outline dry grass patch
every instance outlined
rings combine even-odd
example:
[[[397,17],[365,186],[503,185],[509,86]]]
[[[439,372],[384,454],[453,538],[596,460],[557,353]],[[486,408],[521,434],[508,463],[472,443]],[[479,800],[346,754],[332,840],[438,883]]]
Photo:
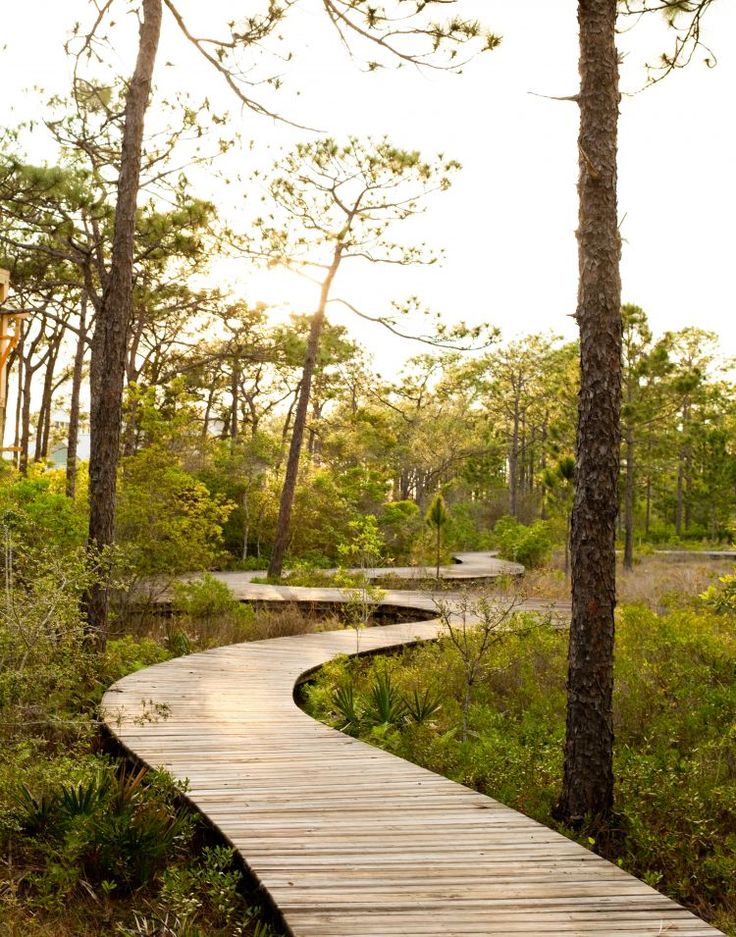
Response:
[[[681,558],[654,554],[640,557],[631,571],[625,571],[619,557],[617,565],[617,589],[619,605],[641,605],[659,612],[691,602],[707,589],[718,577],[734,572],[734,564],[728,561],[711,559],[699,554]],[[570,603],[570,579],[565,576],[560,563],[554,562],[550,566],[525,572],[522,581],[524,592],[531,598],[563,603]]]

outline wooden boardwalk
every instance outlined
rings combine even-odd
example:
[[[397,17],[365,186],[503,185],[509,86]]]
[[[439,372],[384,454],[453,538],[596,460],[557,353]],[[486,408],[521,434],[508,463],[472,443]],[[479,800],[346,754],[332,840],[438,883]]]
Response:
[[[298,681],[335,655],[355,652],[356,633],[347,630],[273,639],[220,648],[158,665],[125,677],[110,689],[103,700],[108,726],[127,749],[150,766],[163,766],[177,778],[189,780],[189,797],[235,847],[282,914],[293,937],[407,937],[492,935],[576,935],[580,937],[703,937],[720,933],[638,880],[566,838],[487,797],[315,722],[295,705],[292,694]],[[360,635],[360,651],[387,648],[437,636],[440,624],[434,620],[364,630]],[[241,597],[311,599],[340,600],[340,590],[292,590],[240,582],[236,584]],[[391,604],[431,610],[433,600],[425,594],[398,592],[385,596]],[[155,715],[163,705],[169,713],[165,719]]]

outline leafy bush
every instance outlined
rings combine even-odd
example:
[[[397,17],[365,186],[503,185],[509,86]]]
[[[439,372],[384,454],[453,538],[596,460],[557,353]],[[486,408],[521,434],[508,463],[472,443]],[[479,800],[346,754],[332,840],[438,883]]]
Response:
[[[232,509],[232,505],[220,498],[211,496],[205,485],[183,470],[167,452],[152,446],[124,460],[120,474],[116,528],[117,538],[138,578],[162,577],[167,583],[179,574],[207,569],[214,565],[221,555],[222,526]]]
[[[264,556],[250,556],[245,559],[240,559],[233,561],[228,561],[226,569],[234,571],[266,571],[268,566],[268,557]]]
[[[493,529],[494,541],[504,559],[520,563],[526,567],[531,568],[541,566],[549,557],[551,550],[551,538],[548,524],[542,521],[538,521],[529,526],[522,524],[512,517],[507,515],[499,519]]]
[[[408,500],[388,502],[382,506],[378,519],[380,533],[386,545],[387,550],[398,563],[408,560],[411,554],[412,543],[417,536],[424,531],[421,513],[416,503]]]
[[[173,607],[180,617],[174,619],[167,630],[167,645],[177,656],[191,652],[190,631],[199,647],[207,647],[244,641],[252,638],[251,630],[255,616],[252,607],[239,601],[227,584],[206,573],[200,578],[187,581],[181,581],[173,583]]]
[[[175,866],[165,872],[163,876],[160,901],[167,913],[174,913],[182,923],[188,923],[205,914],[209,922],[216,927],[228,927],[232,930],[243,918],[245,909],[243,900],[237,891],[243,877],[234,865],[234,850],[227,847],[210,847],[204,849],[198,862],[184,868]]]
[[[5,586],[0,599],[0,738],[6,747],[30,736],[47,740],[78,739],[89,732],[87,721],[80,710],[80,699],[90,704],[96,692],[95,664],[79,613],[80,596],[97,575],[87,563],[83,548],[61,552],[49,545],[29,546],[6,515],[0,533],[4,541],[0,559]],[[25,727],[29,724],[34,728],[30,734]]]
[[[733,615],[736,611],[736,575],[725,575],[718,578],[718,585],[711,585],[700,597],[706,605],[713,609],[720,614],[729,614]]]
[[[63,481],[58,472],[44,471],[34,467],[28,477],[12,475],[9,482],[0,486],[0,513],[3,519],[3,526],[9,527],[27,551],[52,546],[59,550],[73,550],[84,545],[86,537],[86,518],[82,505],[67,498],[63,491]]]
[[[59,897],[79,887],[83,883],[108,890],[130,891],[150,882],[171,856],[188,842],[193,828],[192,816],[176,804],[182,788],[162,773],[148,772],[144,769],[115,771],[108,766],[86,781],[66,783],[35,793],[21,785],[17,797],[19,827],[39,857],[42,870],[33,879],[40,892],[50,892]]]
[[[161,644],[151,638],[145,637],[137,640],[130,635],[123,635],[122,637],[108,640],[100,664],[99,680],[103,689],[128,674],[171,658],[171,654]]]
[[[0,565],[5,587],[0,594],[0,849],[3,933],[92,937],[101,933],[152,934],[176,933],[178,937],[227,937],[256,930],[248,924],[257,912],[234,897],[234,874],[217,857],[198,860],[191,839],[192,818],[179,808],[179,789],[165,776],[119,770],[99,752],[98,704],[105,687],[125,674],[171,657],[171,650],[149,637],[116,636],[108,641],[104,651],[90,645],[79,611],[80,596],[93,581],[109,574],[104,565],[91,569],[83,548],[84,536],[76,506],[61,494],[54,473],[18,480],[8,472],[0,489]],[[210,869],[189,883],[198,896],[196,915],[184,924],[160,900],[159,881],[199,866]],[[208,603],[191,601],[190,612],[201,613]],[[213,609],[235,611],[229,602],[220,602]],[[263,924],[255,923],[263,937],[271,933]],[[250,615],[235,603],[240,619]]]
[[[227,617],[248,620],[252,619],[252,609],[235,598],[234,594],[227,584],[206,572],[201,578],[175,582],[173,586],[173,604],[176,611],[185,615],[197,624],[211,624],[215,619]]]

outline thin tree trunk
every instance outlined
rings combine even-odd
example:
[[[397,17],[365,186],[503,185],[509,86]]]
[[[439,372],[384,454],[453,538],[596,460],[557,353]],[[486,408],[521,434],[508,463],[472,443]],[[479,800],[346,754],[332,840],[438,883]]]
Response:
[[[234,359],[230,387],[232,403],[230,414],[229,427],[229,436],[231,440],[235,440],[238,436],[239,432],[238,409],[239,409],[239,369]]]
[[[13,366],[20,358],[18,345],[9,354],[6,366],[5,399],[2,408],[0,408],[0,440],[2,440],[0,446],[4,446],[5,435],[7,424],[7,416],[8,382],[7,377],[12,371]],[[15,327],[16,333],[18,333],[22,324],[22,320],[17,320]]]
[[[536,429],[533,429],[530,435],[528,447],[527,472],[527,488],[529,495],[533,495],[535,488],[534,483],[535,477],[536,455]]]
[[[132,310],[133,256],[144,122],[150,94],[152,75],[159,41],[162,13],[162,0],[143,0],[143,12],[136,65],[127,93],[110,270],[97,316],[92,346],[91,389],[90,517],[87,549],[93,559],[114,541],[116,478],[121,435],[122,403],[128,333]],[[99,582],[91,587],[82,601],[88,628],[103,644],[107,633],[109,596],[107,584]]]
[[[320,337],[324,322],[325,311],[330,289],[341,260],[343,245],[340,241],[336,246],[332,262],[322,286],[319,305],[311,320],[310,330],[303,367],[300,391],[296,408],[284,482],[280,499],[279,512],[271,558],[268,570],[269,577],[279,577],[282,572],[284,559],[289,538],[289,528],[295,493],[299,462],[305,429],[312,381],[318,353]]]
[[[41,402],[39,411],[34,456],[34,462],[42,461],[47,456],[50,430],[54,372],[59,351],[61,337],[59,334],[58,339],[54,337],[50,346],[44,376]]]
[[[31,431],[30,433],[33,378],[37,370],[42,366],[45,359],[45,354],[37,363],[32,364],[34,356],[45,335],[45,326],[42,325],[35,337],[27,346],[25,353],[21,355],[22,368],[19,368],[19,384],[18,390],[20,406],[19,410],[20,422],[17,432],[18,438],[18,468],[21,474],[26,475],[28,466]]]
[[[616,191],[617,172],[618,60],[615,42],[616,0],[579,0],[580,53],[579,212],[579,284],[576,316],[580,330],[581,382],[578,407],[576,486],[571,529],[572,608],[569,656],[567,718],[563,786],[553,814],[571,826],[581,826],[586,816],[606,818],[613,807],[613,730],[612,707],[615,589],[615,530],[620,437],[622,324],[620,294],[620,239],[618,229]]]
[[[84,291],[80,305],[79,333],[73,366],[67,452],[66,479],[66,495],[71,498],[75,498],[76,490],[80,417],[80,397],[87,338],[87,322],[86,318],[88,298]]]
[[[509,453],[509,512],[512,517],[516,518],[518,513],[518,463],[519,429],[519,423],[518,400],[516,400],[513,421],[512,438]]]
[[[682,535],[686,509],[685,502],[686,465],[688,460],[688,447],[687,442],[689,430],[689,404],[687,400],[683,403],[682,414],[682,434],[683,442],[678,451],[678,463],[676,497],[675,530],[678,537]]]
[[[29,457],[30,429],[31,403],[31,396],[32,380],[34,372],[29,365],[30,358],[27,358],[26,363],[22,388],[22,400],[21,415],[19,465],[19,470],[24,476],[27,472]]]
[[[302,382],[301,378],[294,393],[285,418],[282,430],[281,441],[282,451],[285,446],[291,427],[295,409],[300,397]],[[278,461],[281,462],[281,456]]]
[[[212,408],[215,395],[215,389],[213,385],[209,391],[203,419],[202,440],[206,442],[209,432],[209,426]]]
[[[21,321],[17,324],[20,331],[20,336],[19,343],[17,347],[18,359],[18,366],[17,389],[14,426],[14,436],[13,445],[15,450],[14,455],[14,461],[17,468],[20,468],[21,423],[22,415],[23,389],[25,377],[25,360],[22,352],[23,332],[24,323]]]
[[[242,503],[244,519],[243,524],[242,553],[241,557],[244,562],[247,559],[248,553],[248,545],[250,525],[250,517],[248,493],[246,489],[243,494]]]
[[[633,427],[627,426],[625,436],[625,453],[626,463],[624,505],[624,537],[625,535],[623,566],[628,571],[633,570],[633,535],[634,513],[634,451],[635,447]]]

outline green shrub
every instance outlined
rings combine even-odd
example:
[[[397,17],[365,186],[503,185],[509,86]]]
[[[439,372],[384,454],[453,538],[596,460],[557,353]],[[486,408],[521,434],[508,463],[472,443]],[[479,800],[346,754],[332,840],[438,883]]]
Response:
[[[86,518],[82,505],[66,497],[63,490],[63,478],[56,471],[42,471],[36,467],[30,470],[29,477],[14,475],[0,486],[0,510],[3,526],[9,528],[26,550],[53,547],[59,550],[71,551],[83,545],[86,537]]]
[[[197,624],[209,625],[218,619],[226,618],[248,620],[252,619],[252,609],[237,599],[228,585],[210,574],[205,572],[200,578],[184,581],[178,581],[173,584],[173,604],[175,611],[185,616]]]
[[[700,597],[706,605],[713,609],[720,614],[730,614],[732,615],[736,613],[736,575],[726,575],[718,578],[718,585],[711,585]]]
[[[247,558],[228,561],[226,568],[230,571],[266,571],[268,567],[269,557],[263,556],[248,556]]]
[[[128,674],[167,660],[172,656],[161,644],[151,638],[147,637],[136,639],[129,635],[123,635],[122,637],[108,640],[100,664],[99,680],[103,688],[107,688],[111,684]]]
[[[240,642],[252,639],[255,614],[252,607],[239,601],[227,584],[206,573],[201,578],[173,583],[173,605],[176,615],[167,625],[167,646],[173,655],[180,656],[191,652],[193,644],[200,648]]]
[[[171,454],[154,445],[124,460],[120,472],[116,521],[116,536],[135,575],[142,578],[159,577],[169,580],[180,574],[211,568],[221,556],[222,526],[232,510],[233,505],[219,497],[211,495],[206,486],[182,469]]]
[[[243,879],[234,862],[235,854],[233,849],[221,846],[206,847],[195,861],[171,866],[162,873],[160,895],[146,903],[146,908],[135,914],[135,927],[120,926],[118,932],[123,937],[162,937],[170,934],[179,937],[236,937],[247,934],[257,937],[276,937],[276,932],[262,920],[258,919],[262,913],[261,908],[247,903],[242,890]]]
[[[541,566],[550,556],[552,544],[548,523],[542,521],[538,521],[529,526],[522,524],[512,517],[507,515],[499,519],[493,529],[494,540],[501,556],[505,559],[520,563],[526,567],[531,568]]]
[[[37,890],[61,897],[84,884],[127,892],[149,883],[170,858],[189,841],[193,828],[193,817],[177,804],[182,787],[173,783],[167,775],[142,769],[116,771],[110,766],[103,766],[94,777],[76,782],[64,782],[36,793],[21,784],[17,795],[19,827],[40,859],[41,871],[33,877]]]
[[[410,558],[413,541],[419,534],[424,532],[421,513],[416,503],[408,500],[386,502],[382,507],[378,519],[380,533],[386,545],[387,550],[397,563],[405,562]]]

